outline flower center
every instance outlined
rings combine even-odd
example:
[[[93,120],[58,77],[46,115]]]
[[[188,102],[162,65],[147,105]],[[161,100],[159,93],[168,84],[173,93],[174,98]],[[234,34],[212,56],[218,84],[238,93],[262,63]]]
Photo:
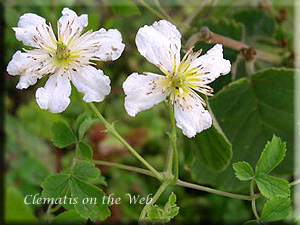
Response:
[[[59,41],[58,43],[57,41],[57,45],[56,54],[55,52],[56,58],[60,61],[66,61],[70,58],[71,54],[70,52],[71,52],[68,48],[63,42]]]
[[[170,86],[173,88],[177,89],[178,91],[178,89],[183,87],[185,79],[184,75],[178,74],[174,74],[174,75],[170,77],[170,82],[171,82]]]

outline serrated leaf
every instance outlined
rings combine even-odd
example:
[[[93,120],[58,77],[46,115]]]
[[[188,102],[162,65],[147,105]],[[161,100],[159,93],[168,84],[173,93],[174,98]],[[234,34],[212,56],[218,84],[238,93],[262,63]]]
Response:
[[[176,204],[177,197],[176,196],[174,192],[172,192],[169,197],[168,202],[167,202],[169,207],[175,206]]]
[[[176,195],[172,192],[169,197],[167,202],[166,203],[163,208],[162,208],[157,205],[150,205],[148,209],[147,214],[148,219],[149,219],[154,222],[160,221],[163,222],[168,222],[173,218],[179,213],[179,208],[176,204]]]
[[[264,173],[268,174],[269,173],[284,159],[286,150],[286,144],[282,142],[280,138],[274,135],[271,141],[272,142],[268,142],[263,151],[256,165],[256,173]]]
[[[157,221],[161,221],[163,217],[163,211],[159,206],[155,205],[150,205],[148,209],[147,215],[150,220],[154,222]]]
[[[273,175],[288,174],[292,175],[294,167],[293,150],[294,146],[294,77],[296,76],[294,70],[276,69],[267,69],[251,75],[248,79],[242,78],[223,89],[214,96],[208,99],[210,107],[225,135],[232,145],[233,157],[231,162],[238,162],[246,160],[252,167],[256,165],[257,160],[261,154],[261,151],[274,134],[279,137],[287,143],[287,150],[285,160],[273,171]],[[196,182],[208,184],[220,189],[235,192],[249,187],[247,183],[242,184],[235,176],[230,167],[220,173],[214,173],[206,169],[203,165],[194,163],[190,169],[192,177]]]
[[[276,196],[286,197],[290,196],[290,189],[289,184],[286,180],[274,177],[264,174],[257,174],[255,178],[255,180],[260,191],[262,195],[268,198],[272,198]]]
[[[53,123],[52,128],[52,137],[51,139],[53,143],[56,147],[62,148],[66,147],[71,144],[76,142],[76,138],[73,133],[71,129],[63,122],[59,122],[61,121]]]
[[[198,164],[199,163],[205,166],[209,170],[215,172],[219,172],[225,169],[229,164],[232,157],[232,150],[231,145],[223,135],[215,126],[213,126],[207,130],[197,134],[195,138],[187,140],[186,144],[184,148],[186,149],[185,154],[188,155],[193,155],[195,159],[194,163]],[[190,154],[192,150],[194,154]]]
[[[242,162],[234,163],[233,166],[234,171],[235,169],[235,174],[238,179],[244,181],[249,180],[253,178],[254,174],[253,170],[250,164],[244,161]]]
[[[291,209],[290,203],[291,205],[291,201],[289,198],[275,197],[265,203],[261,216],[262,221],[276,221],[281,220],[287,217]]]
[[[91,219],[92,221],[96,221],[97,219],[104,220],[110,215],[110,212],[107,205],[106,204],[102,204],[102,199],[105,195],[105,194],[102,190],[95,186],[85,182],[73,176],[72,175],[70,186],[71,194],[77,198],[78,203],[74,205],[76,212],[82,217],[86,219]],[[83,204],[83,201],[89,201],[87,204]]]
[[[45,179],[41,185],[41,186],[43,189],[42,193],[42,197],[47,198],[56,198],[63,197],[65,189],[66,189],[69,183],[70,178],[70,174],[58,173],[59,174],[54,174],[50,175]]]
[[[76,211],[72,210],[69,210],[59,214],[58,216],[54,217],[53,222],[51,223],[56,224],[83,224],[87,221],[81,217]]]
[[[81,180],[86,181],[90,179],[97,179],[100,175],[100,171],[98,168],[97,169],[93,163],[86,161],[78,161],[75,165],[72,173],[75,177]]]
[[[84,142],[83,141],[79,141],[76,146],[76,153],[78,158],[81,159],[87,160],[91,160],[93,155],[93,152],[90,146]]]

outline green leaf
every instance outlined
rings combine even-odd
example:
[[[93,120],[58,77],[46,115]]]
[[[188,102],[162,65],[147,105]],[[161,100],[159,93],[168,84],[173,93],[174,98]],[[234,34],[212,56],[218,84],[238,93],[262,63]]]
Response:
[[[257,9],[250,10],[246,9],[248,10],[241,11],[235,14],[234,16],[235,20],[244,24],[246,29],[246,36],[248,39],[252,37],[253,38],[257,38],[257,36],[261,35],[265,35],[269,37],[273,35],[274,34],[275,22],[274,18],[273,18],[265,11]]]
[[[98,168],[97,169],[93,163],[86,161],[80,161],[76,163],[74,167],[73,172],[72,174],[77,178],[81,180],[86,181],[89,179],[97,179],[100,175],[100,171]]]
[[[53,224],[85,224],[86,220],[81,217],[76,211],[72,210],[69,210],[62,213],[55,217],[54,216]]]
[[[286,180],[274,177],[264,174],[257,174],[255,178],[255,180],[262,195],[263,195],[268,198],[272,198],[276,196],[286,197],[290,196],[290,189],[289,184]]]
[[[287,150],[285,160],[273,171],[273,175],[288,174],[293,174],[294,162],[293,156],[294,142],[294,78],[295,74],[294,70],[276,69],[268,69],[256,73],[247,78],[242,78],[223,89],[213,97],[209,98],[209,104],[212,111],[224,133],[232,145],[232,149],[233,153],[232,162],[236,162],[247,161],[254,168],[260,155],[262,150],[268,141],[271,140],[274,134],[287,143]],[[242,184],[235,176],[230,167],[220,173],[215,173],[208,170],[203,165],[194,163],[190,169],[192,177],[196,182],[212,185],[217,188],[233,192],[248,188],[247,183]]]
[[[164,209],[164,221],[167,222],[168,222],[176,216],[179,212],[179,208],[176,204],[176,198],[177,200],[175,193],[172,192],[169,197],[168,202],[165,204]]]
[[[150,220],[154,222],[157,221],[161,221],[163,217],[163,210],[157,205],[150,205],[148,209],[147,216]]]
[[[291,205],[290,207],[291,201],[289,198],[275,197],[265,203],[265,205],[264,205],[261,217],[262,221],[276,221],[284,219],[287,217],[291,210]]]
[[[62,114],[54,114],[47,110],[41,110],[37,104],[35,99],[33,99],[27,104],[21,104],[19,108],[18,106],[17,112],[17,116],[22,122],[22,124],[26,125],[28,128],[36,134],[40,135],[48,140],[51,140],[51,129],[45,129],[45,127],[51,127],[53,123],[58,121],[59,120],[65,120]]]
[[[83,141],[79,141],[76,146],[76,153],[78,158],[81,159],[87,160],[91,160],[93,155],[93,152],[90,146],[84,142]]]
[[[269,173],[284,159],[286,150],[286,144],[282,142],[280,138],[275,136],[274,135],[271,141],[272,142],[268,142],[263,151],[256,165],[256,173],[264,173],[268,174]]]
[[[82,217],[86,219],[92,219],[90,220],[95,221],[98,219],[103,220],[107,218],[110,214],[110,212],[107,205],[106,204],[102,204],[102,199],[105,195],[105,194],[102,190],[95,186],[87,183],[73,176],[72,175],[71,180],[70,188],[72,196],[76,196],[78,203],[74,205],[76,212]],[[85,205],[84,202],[88,202]]]
[[[160,221],[164,222],[168,222],[173,218],[179,213],[179,208],[176,204],[176,195],[172,192],[169,197],[168,200],[168,201],[163,208],[162,208],[157,205],[150,205],[148,209],[147,214],[148,219],[149,219],[154,222]]]
[[[95,124],[99,122],[99,119],[88,117],[89,118],[85,118],[82,122],[79,127],[78,132],[76,132],[78,135],[78,139],[81,140],[90,127]]]
[[[24,198],[17,188],[13,186],[7,186],[5,189],[5,195],[4,208],[5,206],[4,214],[5,222],[9,224],[33,224],[37,222],[37,219],[36,219],[32,210],[29,206],[24,203]]]
[[[141,13],[139,9],[134,3],[132,0],[122,0],[121,2],[117,0],[110,0],[110,7],[113,12],[117,15],[127,15],[125,16],[132,15],[140,15]]]
[[[231,145],[224,136],[221,131],[220,131],[214,126],[213,126],[207,130],[200,133],[196,137],[191,140],[189,140],[193,149],[195,157],[195,163],[200,163],[204,165],[208,170],[215,172],[219,172],[225,169],[229,164],[232,157],[232,150]],[[190,147],[188,150],[190,151]]]
[[[242,162],[235,163],[234,162],[233,167],[235,171],[235,174],[238,179],[244,181],[249,180],[253,178],[254,174],[253,170],[249,163],[248,163],[244,161]]]
[[[83,112],[85,113],[80,114],[77,118],[75,122],[75,127],[74,125],[75,130],[75,134],[78,139],[79,135],[79,129],[84,120],[91,117],[91,116],[90,112]]]
[[[42,197],[47,198],[56,198],[63,197],[64,192],[67,187],[69,183],[70,178],[70,174],[58,173],[59,174],[54,174],[50,175],[45,179],[41,185],[41,186],[43,189],[42,193]]]
[[[71,129],[63,122],[55,122],[52,126],[52,141],[55,146],[59,148],[63,148],[66,147],[71,144],[76,142],[76,138],[73,133]]]

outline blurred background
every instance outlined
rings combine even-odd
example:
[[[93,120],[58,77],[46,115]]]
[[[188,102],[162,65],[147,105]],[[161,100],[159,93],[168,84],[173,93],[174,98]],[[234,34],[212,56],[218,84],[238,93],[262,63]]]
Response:
[[[282,68],[294,68],[294,34],[294,10],[293,1],[283,0],[249,0],[245,1],[227,0],[212,1],[152,0],[143,1],[137,0],[81,0],[54,0],[50,1],[38,0],[6,0],[0,2],[4,10],[4,18],[5,26],[0,28],[4,33],[5,55],[2,55],[6,67],[15,51],[26,47],[16,39],[12,27],[16,26],[20,16],[28,12],[35,13],[45,18],[56,30],[56,21],[60,18],[62,9],[67,6],[79,14],[88,14],[89,24],[86,29],[115,28],[121,32],[126,47],[122,55],[116,62],[98,62],[96,66],[111,78],[112,93],[101,103],[97,105],[108,121],[117,121],[116,128],[131,145],[159,170],[163,170],[169,142],[166,132],[169,128],[168,111],[164,103],[138,114],[134,119],[126,114],[124,107],[124,94],[121,86],[127,76],[134,72],[150,71],[159,73],[158,69],[138,53],[134,40],[138,29],[146,24],[149,25],[161,18],[152,9],[166,19],[171,19],[183,34],[182,40],[183,54],[189,39],[206,25],[213,32],[242,42],[265,53],[264,58],[256,61],[249,67],[255,71],[271,67]],[[51,127],[54,121],[63,121],[73,127],[77,116],[89,109],[76,89],[72,87],[71,103],[65,112],[55,115],[39,108],[35,100],[35,92],[37,88],[43,86],[47,79],[45,77],[26,90],[15,89],[19,77],[10,76],[4,71],[5,84],[4,109],[5,115],[4,126],[6,135],[5,152],[5,221],[28,223],[44,220],[46,206],[36,205],[24,205],[23,200],[26,195],[40,193],[42,181],[51,173],[59,172],[70,165],[74,152],[74,145],[60,150],[55,148],[51,142]],[[252,218],[251,206],[246,202],[173,186],[167,190],[158,202],[164,203],[171,191],[176,191],[180,212],[174,221],[177,223],[186,222],[204,224],[240,224]],[[197,182],[221,189],[248,194],[242,183],[230,180],[235,178],[230,164],[227,170],[231,178],[226,177],[228,185],[219,177],[214,180],[205,181],[205,179],[216,172],[204,169],[205,165],[196,156],[195,150],[178,131],[179,150],[180,167],[180,177],[185,180]],[[100,184],[107,194],[114,193],[116,197],[130,193],[145,196],[156,191],[158,185],[155,179],[112,168],[100,166],[100,171],[105,178]],[[94,159],[104,160],[140,166],[134,157],[112,136],[102,133],[104,126],[100,123],[92,126],[85,139],[93,147]],[[247,76],[249,68],[245,55],[240,51],[224,47],[224,57],[232,62],[233,70],[229,75],[220,78],[212,84],[216,94],[229,83]],[[121,204],[110,207],[112,214],[106,222],[110,224],[117,223],[129,223],[137,219],[142,208],[139,204],[130,205],[128,200]],[[204,53],[214,45],[202,40],[195,40],[195,50],[202,48]],[[289,161],[289,169],[283,176],[292,177],[293,162]],[[288,145],[292,146],[292,137]]]

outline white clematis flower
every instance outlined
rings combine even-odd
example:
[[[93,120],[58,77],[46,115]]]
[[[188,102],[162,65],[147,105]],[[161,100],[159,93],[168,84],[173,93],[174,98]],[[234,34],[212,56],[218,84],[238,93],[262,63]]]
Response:
[[[25,89],[34,84],[44,76],[49,75],[49,78],[44,87],[37,90],[36,95],[36,100],[41,109],[48,109],[53,113],[59,113],[65,110],[70,102],[69,96],[71,92],[70,79],[78,91],[84,94],[83,101],[90,102],[101,102],[110,91],[110,81],[108,77],[104,75],[102,71],[91,66],[94,64],[90,60],[100,60],[102,61],[115,60],[121,56],[125,46],[122,42],[122,38],[120,32],[115,29],[106,30],[102,28],[96,32],[89,31],[82,34],[83,29],[88,25],[88,16],[85,14],[79,16],[73,11],[65,7],[62,11],[62,17],[57,21],[58,39],[54,34],[51,25],[47,25],[45,19],[35,14],[27,13],[21,16],[18,23],[18,27],[13,28],[17,39],[32,48],[24,52],[18,51],[14,54],[12,60],[8,63],[7,72],[11,75],[20,75],[20,79],[17,85],[17,89]]]
[[[195,91],[211,96],[213,91],[212,88],[207,85],[213,81],[218,77],[229,73],[231,69],[231,63],[227,60],[223,59],[223,54],[222,45],[217,44],[204,55],[200,57],[200,51],[194,52],[190,49],[180,61],[181,35],[174,25],[165,20],[161,20],[151,25],[140,28],[136,36],[136,44],[139,52],[150,62],[157,66],[164,74],[164,76],[152,73],[146,73],[143,75],[136,73],[131,74],[123,84],[123,88],[126,95],[125,100],[125,109],[129,115],[134,116],[140,111],[148,109],[169,97],[173,106],[176,124],[182,131],[185,136],[192,137],[203,130],[208,129],[212,123],[212,119],[208,111],[204,108],[205,102]]]

